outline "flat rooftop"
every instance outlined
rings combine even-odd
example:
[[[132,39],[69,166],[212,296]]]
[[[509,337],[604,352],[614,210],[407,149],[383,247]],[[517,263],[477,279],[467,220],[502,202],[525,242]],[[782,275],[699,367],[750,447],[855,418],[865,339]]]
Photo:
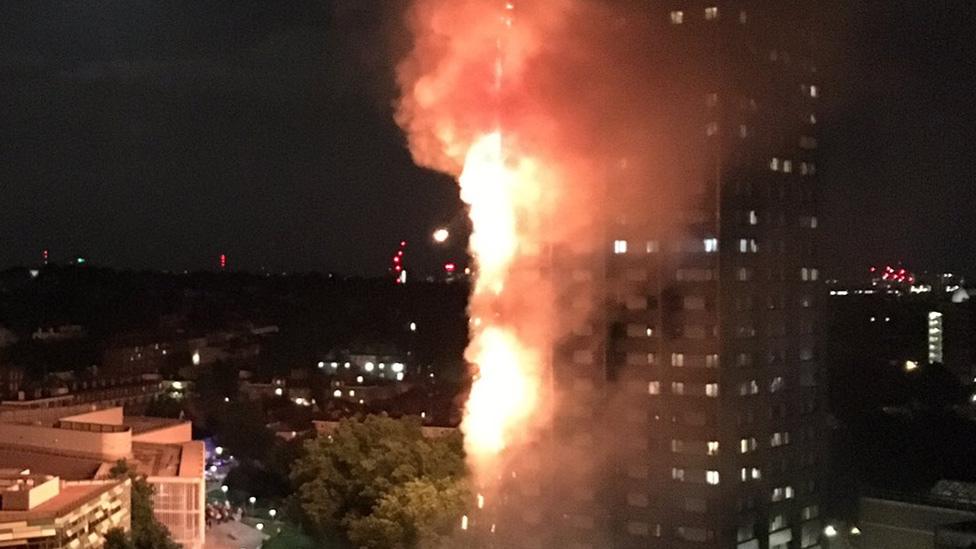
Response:
[[[106,483],[75,485],[62,485],[58,495],[29,511],[0,511],[0,523],[53,518],[64,515],[78,507],[85,502],[98,496],[114,487],[117,483],[107,482]]]
[[[66,456],[25,449],[0,446],[0,469],[29,469],[37,473],[58,476],[65,480],[89,480],[94,478],[105,462],[97,459]]]

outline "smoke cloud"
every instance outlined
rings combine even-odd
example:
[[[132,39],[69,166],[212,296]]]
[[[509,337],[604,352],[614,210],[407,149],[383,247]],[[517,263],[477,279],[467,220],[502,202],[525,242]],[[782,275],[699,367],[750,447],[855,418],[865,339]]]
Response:
[[[596,465],[617,452],[617,440],[590,440],[581,447],[575,444],[580,434],[558,428],[559,419],[583,405],[588,422],[600,423],[598,404],[574,392],[585,378],[597,385],[616,376],[606,368],[604,306],[615,291],[603,283],[603,272],[614,238],[627,238],[633,245],[673,229],[677,210],[704,188],[688,188],[688,181],[705,181],[705,173],[689,173],[689,167],[702,164],[683,161],[704,135],[704,120],[701,134],[681,134],[690,117],[701,117],[703,97],[690,92],[697,83],[658,36],[645,2],[581,0],[414,0],[407,16],[414,47],[398,66],[397,77],[401,92],[396,114],[416,163],[457,177],[473,224],[471,248],[478,276],[470,304],[472,340],[465,358],[475,365],[475,379],[462,428],[478,483],[489,493],[510,489],[513,480],[535,476],[543,484],[558,477],[565,487],[593,485]],[[534,486],[522,486],[524,494],[538,493]],[[546,509],[520,510],[545,515]]]

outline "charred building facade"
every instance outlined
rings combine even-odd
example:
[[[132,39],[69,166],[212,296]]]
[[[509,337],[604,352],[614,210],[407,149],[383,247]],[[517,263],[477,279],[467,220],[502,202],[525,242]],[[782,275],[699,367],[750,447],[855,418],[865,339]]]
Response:
[[[550,480],[555,510],[549,518],[533,511],[528,521],[546,521],[564,547],[796,549],[820,547],[820,507],[825,447],[824,381],[821,364],[822,276],[817,257],[818,198],[817,149],[821,88],[816,62],[815,2],[701,1],[650,3],[645,9],[654,33],[649,55],[674,76],[674,85],[648,100],[659,101],[664,129],[676,152],[673,163],[655,168],[662,178],[680,179],[689,197],[665,224],[634,181],[607,184],[615,219],[606,228],[605,248],[597,253],[591,270],[566,273],[584,294],[601,296],[588,324],[575,330],[555,355],[552,380],[560,402],[553,430],[565,455],[579,455],[579,470],[567,474],[589,479],[589,488]]]

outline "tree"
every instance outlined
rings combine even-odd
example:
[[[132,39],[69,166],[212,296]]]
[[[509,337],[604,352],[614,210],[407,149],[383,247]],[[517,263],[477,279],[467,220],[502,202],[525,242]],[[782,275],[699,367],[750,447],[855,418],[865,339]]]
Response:
[[[443,547],[448,538],[458,525],[470,496],[464,482],[460,480],[442,479],[437,481],[421,478],[393,488],[381,498],[370,515],[349,521],[348,537],[358,547],[370,549],[381,549],[393,547]]]
[[[110,472],[112,478],[120,479],[129,478],[131,482],[131,530],[127,540],[119,540],[117,534],[113,534],[114,549],[178,549],[181,547],[173,541],[169,531],[155,516],[152,499],[153,488],[146,480],[144,476],[139,475],[129,466],[125,460],[119,460]],[[123,541],[127,542],[119,545]]]
[[[458,524],[469,496],[465,480],[466,472],[460,435],[428,439],[423,436],[420,420],[413,417],[396,420],[382,416],[368,416],[363,420],[343,420],[331,436],[321,436],[306,443],[304,455],[293,465],[292,476],[298,487],[297,496],[309,526],[325,535],[347,538],[357,546],[370,548],[395,547],[411,548],[433,546]]]
[[[106,533],[103,549],[136,549],[130,537],[126,535],[125,531],[120,528],[113,528]]]

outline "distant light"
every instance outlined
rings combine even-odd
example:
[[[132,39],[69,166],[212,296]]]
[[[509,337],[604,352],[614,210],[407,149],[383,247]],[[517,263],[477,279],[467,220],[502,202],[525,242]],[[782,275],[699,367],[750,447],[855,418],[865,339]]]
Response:
[[[184,388],[184,384],[180,381],[174,381],[172,384],[172,388],[177,390],[181,390]]]
[[[351,366],[349,362],[345,362],[344,364],[344,368],[347,369],[349,369]]]
[[[414,322],[410,322],[409,326],[409,330],[412,332],[416,332],[417,330],[417,324]]]
[[[226,403],[230,402],[230,401],[229,397],[224,397],[224,402]]]
[[[340,398],[342,395],[342,391],[337,389],[333,392],[333,396],[337,398]]]
[[[364,378],[361,375],[356,377],[356,382],[359,383],[363,383]]]
[[[331,362],[330,366],[332,367],[330,368],[336,368],[338,367],[338,363],[336,362]]]
[[[450,236],[449,231],[445,228],[439,228],[434,231],[432,236],[434,241],[438,243],[443,243],[447,241]]]
[[[398,363],[393,363],[391,366],[392,371],[395,372],[402,372],[404,369],[404,365],[401,363],[396,362]]]
[[[215,473],[217,470],[217,466],[215,465],[211,465],[210,468],[210,472]]]
[[[226,484],[220,487],[220,490],[225,494],[228,492],[229,488]]]
[[[850,534],[856,536],[861,534],[861,530],[856,526],[852,526],[850,530]]]
[[[283,394],[283,389],[279,387],[274,390],[274,394],[277,396],[282,396]]]
[[[277,510],[273,508],[268,510],[268,513],[271,518],[273,518],[276,516],[277,512]]]
[[[912,360],[906,360],[904,366],[905,371],[909,372],[912,371],[917,370],[918,366],[917,362]]]
[[[224,448],[220,446],[215,447],[215,451],[216,455],[220,456],[223,454],[224,450]]]
[[[456,269],[456,265],[453,263],[445,263],[444,265],[444,269],[448,274],[452,274],[454,273]]]
[[[194,351],[193,355],[192,353],[191,361],[194,366],[199,366],[201,362],[201,357],[199,351]]]
[[[829,538],[831,538],[836,537],[838,532],[837,532],[836,528],[832,525],[827,525],[824,529],[824,535]]]
[[[396,374],[396,380],[398,381],[402,381],[404,378],[404,374],[401,372]]]
[[[256,497],[254,496],[252,496],[248,498],[249,503],[253,504],[252,505],[256,503]]]
[[[317,367],[321,369],[325,367],[325,363],[324,361],[320,361],[317,363]]]
[[[86,259],[83,257],[77,257],[76,259],[76,263],[79,264],[84,264],[86,263]]]
[[[354,397],[355,396],[355,392],[354,390],[350,390],[349,389],[348,394],[350,397]]]
[[[31,269],[30,271],[29,269],[29,273],[31,277],[32,278],[37,278],[39,275],[40,271],[36,269]]]
[[[478,509],[482,509],[484,508],[485,500],[484,496],[482,494],[478,494],[477,497],[477,507]]]
[[[375,365],[371,362],[366,362],[364,366],[364,370],[367,372],[370,372],[374,371]]]
[[[256,526],[255,526],[258,531],[262,531],[264,528],[264,524],[262,523],[257,523]]]
[[[468,517],[467,515],[463,515],[461,519],[461,529],[463,530],[467,530],[468,528]]]

